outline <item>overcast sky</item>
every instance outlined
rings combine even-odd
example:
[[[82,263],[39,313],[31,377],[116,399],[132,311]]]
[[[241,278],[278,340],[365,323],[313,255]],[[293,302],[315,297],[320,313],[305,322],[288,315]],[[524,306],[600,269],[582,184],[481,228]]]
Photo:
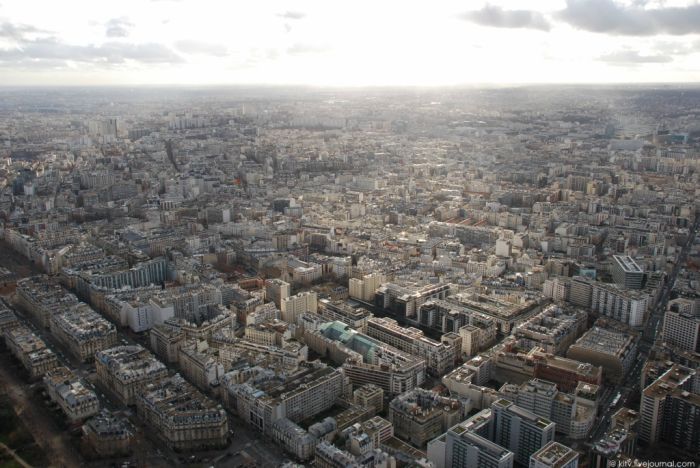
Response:
[[[700,2],[692,0],[495,0],[488,2],[465,0],[391,1],[387,0],[317,1],[213,0],[0,0],[0,85],[175,84],[426,85],[500,83],[700,82]]]

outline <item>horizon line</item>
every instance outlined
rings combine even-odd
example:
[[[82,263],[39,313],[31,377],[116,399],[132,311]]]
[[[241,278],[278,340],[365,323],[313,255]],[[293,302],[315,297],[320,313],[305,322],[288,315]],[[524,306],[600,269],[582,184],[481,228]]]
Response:
[[[284,83],[143,83],[123,83],[109,84],[105,83],[83,84],[0,84],[0,89],[36,89],[105,88],[264,88],[333,89],[452,89],[470,88],[475,89],[498,88],[537,87],[610,87],[618,86],[639,87],[661,86],[670,87],[700,87],[700,81],[660,81],[638,82],[619,81],[603,82],[534,82],[505,82],[446,84],[328,84]]]

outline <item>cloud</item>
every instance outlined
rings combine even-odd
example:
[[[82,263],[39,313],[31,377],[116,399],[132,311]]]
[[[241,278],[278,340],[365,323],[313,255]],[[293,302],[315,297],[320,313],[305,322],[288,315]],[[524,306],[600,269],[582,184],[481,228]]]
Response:
[[[125,16],[120,18],[116,18],[109,20],[106,24],[106,37],[126,37],[130,34],[130,29],[134,26]]]
[[[187,54],[200,55],[209,55],[219,57],[228,55],[228,50],[224,45],[212,43],[203,42],[195,40],[180,40],[175,43],[175,47],[180,51]]]
[[[498,6],[493,6],[487,4],[482,9],[463,13],[459,17],[464,20],[472,22],[483,26],[519,29],[517,28],[535,29],[545,31],[550,30],[550,25],[546,18],[539,12],[524,10],[505,10]]]
[[[320,46],[308,44],[299,43],[295,43],[290,47],[286,50],[287,54],[292,55],[297,55],[314,54],[328,52],[329,48],[325,46]]]
[[[118,64],[130,61],[145,63],[179,63],[183,62],[182,58],[162,44],[152,43],[135,44],[110,42],[99,45],[73,45],[60,42],[54,38],[43,38],[22,43],[19,47],[7,49],[0,49],[0,61],[20,63],[30,61],[55,61],[59,60],[89,63]]]
[[[1,23],[0,24],[0,38],[10,39],[19,42],[26,40],[28,35],[43,34],[48,34],[49,32],[30,25],[18,24],[13,24],[6,21]]]
[[[668,63],[673,60],[671,56],[665,54],[641,55],[638,51],[630,50],[623,50],[615,52],[598,57],[598,60],[614,65],[632,65],[650,63]]]
[[[306,15],[306,14],[302,12],[296,11],[289,11],[289,10],[284,12],[277,15],[278,17],[290,20],[300,20],[307,16]]]
[[[648,9],[638,2],[630,6],[623,5],[614,0],[567,0],[566,8],[557,14],[560,19],[579,29],[599,33],[618,35],[645,36],[660,34],[680,35],[700,33],[700,4],[694,4],[684,7],[667,7]]]
[[[700,52],[700,39],[693,42],[685,41],[684,42],[666,41],[656,42],[653,46],[653,50],[657,53],[678,56],[693,54]]]

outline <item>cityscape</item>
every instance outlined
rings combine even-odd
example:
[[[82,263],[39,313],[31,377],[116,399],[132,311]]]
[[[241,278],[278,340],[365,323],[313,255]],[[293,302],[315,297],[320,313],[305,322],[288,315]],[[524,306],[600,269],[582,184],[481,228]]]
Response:
[[[97,53],[90,64],[76,45],[40,55],[31,47],[60,41],[41,27],[3,22],[5,5],[0,7],[0,101],[0,467],[519,468],[695,467],[700,458],[700,100],[699,70],[666,81],[657,67],[669,62],[649,60],[651,82],[621,77],[572,83],[383,83],[353,85],[257,79],[252,82],[106,82],[138,60],[123,55],[105,65]],[[454,20],[490,28],[531,29],[533,34],[558,34],[560,20],[592,34],[635,36],[700,34],[700,8],[576,0],[559,13],[510,10],[489,4]],[[586,23],[582,8],[595,2],[619,25],[606,32]],[[138,26],[124,18],[107,24],[107,37],[131,39]],[[290,35],[310,14],[290,10],[276,13]],[[34,65],[38,79],[52,66],[61,82],[21,82]],[[90,85],[72,76],[75,60],[98,79]],[[143,60],[144,76],[166,66],[160,60]],[[184,8],[181,3],[165,0],[143,8]],[[629,17],[639,29],[624,29]]]

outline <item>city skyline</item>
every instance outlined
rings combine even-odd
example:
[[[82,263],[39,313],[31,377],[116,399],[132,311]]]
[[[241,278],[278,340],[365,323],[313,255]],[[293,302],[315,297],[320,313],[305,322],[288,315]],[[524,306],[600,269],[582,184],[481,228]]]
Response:
[[[505,1],[481,2],[354,2],[350,5],[321,2],[267,2],[263,4],[227,5],[217,2],[165,1],[101,3],[81,1],[61,2],[24,2],[7,0],[0,3],[0,85],[214,85],[423,86],[529,83],[690,83],[700,78],[700,6],[697,2],[663,1],[576,0],[527,2]]]

